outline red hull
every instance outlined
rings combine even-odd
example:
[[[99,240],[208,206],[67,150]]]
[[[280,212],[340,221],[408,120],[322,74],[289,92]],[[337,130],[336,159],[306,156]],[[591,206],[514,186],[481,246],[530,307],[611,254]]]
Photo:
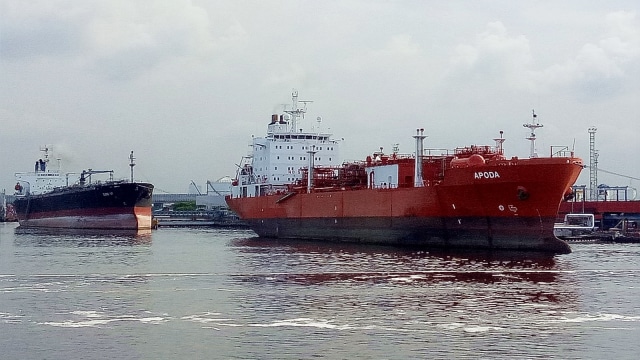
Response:
[[[274,237],[324,239],[339,241],[455,247],[531,250],[559,253],[571,252],[568,245],[553,236],[553,226],[560,202],[581,171],[581,160],[573,158],[536,158],[520,160],[502,160],[492,164],[447,169],[443,181],[429,183],[424,187],[411,187],[388,189],[373,189],[318,191],[307,193],[278,194],[253,197],[227,197],[227,204],[261,236]]]

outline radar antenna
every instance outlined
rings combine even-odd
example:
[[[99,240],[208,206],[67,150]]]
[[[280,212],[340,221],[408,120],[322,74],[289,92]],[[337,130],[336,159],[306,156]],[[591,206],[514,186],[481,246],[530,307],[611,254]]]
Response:
[[[49,158],[49,153],[52,149],[48,146],[46,145],[40,147],[40,151],[43,152],[44,158],[43,162],[47,163],[50,161]]]

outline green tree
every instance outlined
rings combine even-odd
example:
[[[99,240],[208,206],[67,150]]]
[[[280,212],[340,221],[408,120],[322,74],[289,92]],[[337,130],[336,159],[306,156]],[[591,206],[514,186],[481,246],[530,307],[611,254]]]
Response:
[[[194,201],[185,201],[183,202],[178,202],[173,205],[172,209],[175,211],[195,211],[196,209],[196,202]]]

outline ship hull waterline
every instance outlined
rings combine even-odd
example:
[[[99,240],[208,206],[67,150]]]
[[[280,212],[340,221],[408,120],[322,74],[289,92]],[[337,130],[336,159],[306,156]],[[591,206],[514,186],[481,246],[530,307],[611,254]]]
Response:
[[[535,218],[504,219],[498,218],[466,218],[462,219],[426,218],[320,218],[312,219],[257,219],[245,220],[256,234],[263,238],[298,239],[325,241],[433,248],[457,248],[536,251],[560,254],[566,254],[571,252],[569,245],[552,234],[546,234],[540,231],[542,223],[553,223],[554,218],[541,219]],[[524,223],[539,223],[533,228],[521,228]]]
[[[19,220],[20,227],[31,228],[47,228],[70,229],[105,229],[124,230],[151,229],[152,219],[151,209],[147,207],[137,207],[133,208],[111,208],[71,211],[63,211],[38,214],[37,217],[33,216],[28,219]]]

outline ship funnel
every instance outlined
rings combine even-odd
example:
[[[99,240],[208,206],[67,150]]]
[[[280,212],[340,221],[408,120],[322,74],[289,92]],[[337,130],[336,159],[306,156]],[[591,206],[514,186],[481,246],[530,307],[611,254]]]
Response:
[[[416,135],[412,136],[416,139],[416,145],[415,166],[414,177],[415,181],[414,183],[414,187],[423,187],[423,167],[422,165],[423,161],[424,143],[425,135],[423,135],[424,129],[416,129]]]

